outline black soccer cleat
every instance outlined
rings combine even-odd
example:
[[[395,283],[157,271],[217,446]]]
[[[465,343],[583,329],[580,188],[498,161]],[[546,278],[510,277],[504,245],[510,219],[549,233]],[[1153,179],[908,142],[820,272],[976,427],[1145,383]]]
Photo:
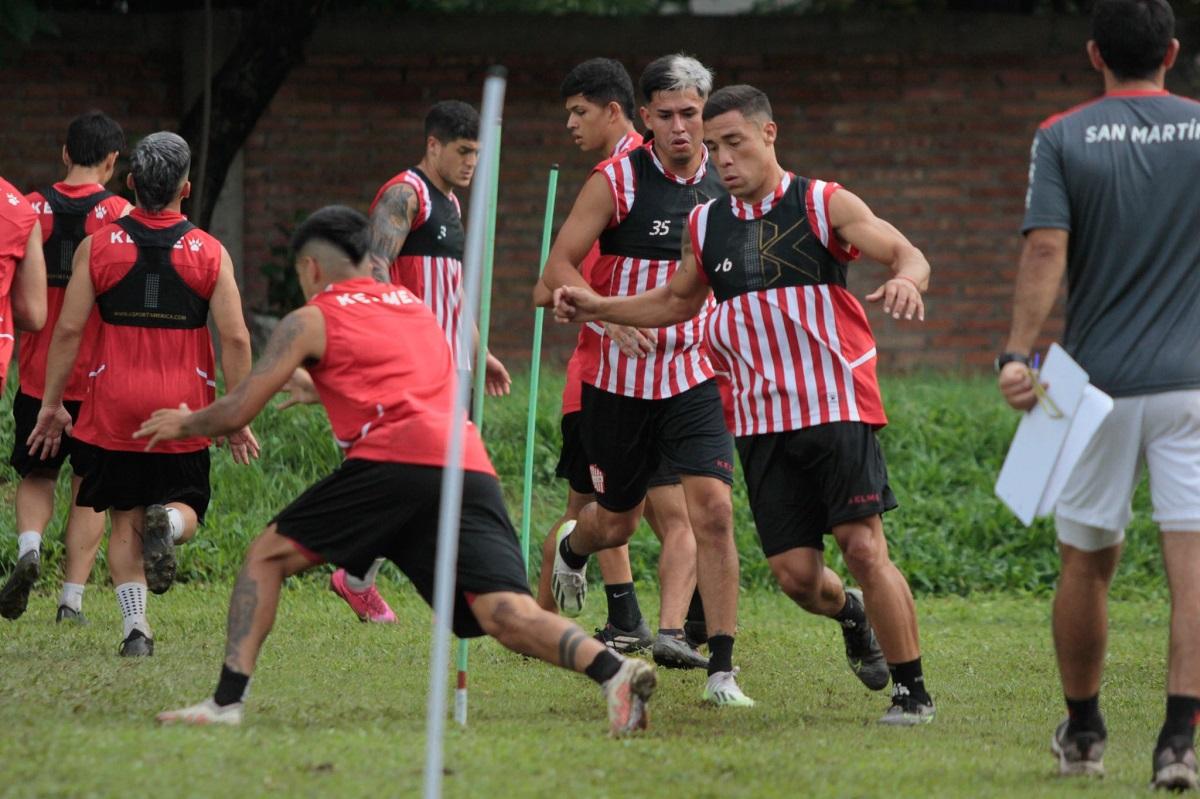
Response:
[[[30,550],[20,558],[5,584],[0,590],[0,616],[13,620],[19,618],[26,610],[30,591],[40,573],[40,553],[36,550]]]
[[[650,648],[654,641],[654,637],[643,618],[633,630],[625,630],[607,622],[604,628],[597,628],[593,638],[602,643],[611,650],[621,654],[632,654]]]
[[[122,641],[119,651],[121,657],[148,657],[154,654],[154,641],[146,636],[140,629],[135,628],[130,632],[129,636]]]
[[[143,561],[148,590],[155,594],[163,594],[172,586],[176,572],[175,549],[166,508],[162,505],[151,505],[146,508],[143,535]]]
[[[78,626],[89,625],[89,621],[81,611],[77,611],[65,605],[60,605],[57,610],[56,617],[56,623],[61,623],[66,622]]]
[[[890,680],[890,674],[886,660],[869,621],[864,621],[861,625],[851,621],[841,623],[847,661],[851,669],[863,684],[871,690],[881,690],[887,686]],[[857,589],[846,589],[846,594],[851,596],[862,607],[861,591]]]
[[[1187,790],[1196,790],[1200,785],[1197,774],[1197,761],[1193,742],[1186,736],[1176,736],[1169,739],[1168,744],[1155,751],[1153,761],[1152,788],[1181,792]]]

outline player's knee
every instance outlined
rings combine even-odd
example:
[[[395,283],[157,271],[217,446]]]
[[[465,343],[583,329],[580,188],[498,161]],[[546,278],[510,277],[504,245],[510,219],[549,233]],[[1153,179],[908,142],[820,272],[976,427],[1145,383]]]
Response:
[[[500,593],[495,595],[490,595],[482,608],[478,599],[475,604],[476,616],[483,631],[488,635],[509,648],[514,648],[523,637],[525,632],[536,620],[536,615],[542,612],[535,604],[531,597],[523,597],[516,594]]]
[[[843,549],[843,556],[849,571],[861,582],[887,564],[888,558],[886,549],[878,537],[867,534],[853,536]]]
[[[723,539],[732,535],[732,523],[733,515],[731,498],[728,492],[713,492],[704,496],[694,507],[697,516],[693,518],[693,530],[698,540],[711,539]]]
[[[641,516],[634,510],[624,512],[618,513],[603,511],[598,516],[599,526],[605,543],[609,546],[618,546],[629,541],[636,530]]]
[[[782,591],[790,598],[802,607],[808,607],[817,603],[821,588],[820,573],[814,574],[809,574],[793,568],[773,567],[773,571]]]

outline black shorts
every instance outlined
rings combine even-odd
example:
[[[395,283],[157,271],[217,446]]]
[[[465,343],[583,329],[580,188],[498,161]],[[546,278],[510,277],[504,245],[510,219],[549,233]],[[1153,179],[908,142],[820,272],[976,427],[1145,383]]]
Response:
[[[562,443],[559,460],[556,467],[556,476],[567,481],[572,490],[580,494],[592,494],[594,489],[588,463],[580,436],[581,410],[563,415],[561,422]],[[671,472],[665,460],[661,460],[658,468],[647,483],[649,488],[681,484],[679,476]]]
[[[632,398],[607,392],[585,383],[582,387],[582,409],[580,417],[580,436],[587,459],[593,489],[601,507],[614,512],[629,510],[642,501],[660,464],[671,474],[713,477],[731,485],[733,476],[732,439],[726,427],[719,391],[715,382],[710,380],[669,398],[656,400]]]
[[[36,470],[56,474],[70,454],[74,441],[64,432],[58,453],[54,456],[44,459],[30,453],[26,443],[36,424],[41,407],[41,400],[23,393],[18,389],[13,399],[12,412],[14,423],[14,440],[10,463],[20,476],[24,477]],[[82,401],[64,401],[63,405],[69,413],[73,422],[77,421]]]
[[[346,569],[350,574],[363,576],[376,558],[387,557],[410,579],[423,599],[432,606],[442,467],[348,459],[329,475],[310,487],[272,520],[278,533],[292,540],[302,551]],[[531,593],[516,535],[504,505],[499,481],[489,474],[467,471],[464,476],[453,628],[457,637],[478,637],[484,633],[468,606],[474,595],[498,592]]]
[[[763,552],[768,558],[797,547],[824,549],[823,536],[839,524],[879,514],[897,507],[897,502],[888,484],[886,465],[873,428],[865,423],[835,422],[788,432],[739,437],[736,442],[748,491],[749,500]]]
[[[210,457],[208,449],[185,453],[154,453],[107,450],[76,439],[72,451],[73,467],[82,480],[76,501],[77,505],[103,511],[108,509],[125,510],[157,504],[180,503],[191,506],[202,523],[211,497],[209,473]]]

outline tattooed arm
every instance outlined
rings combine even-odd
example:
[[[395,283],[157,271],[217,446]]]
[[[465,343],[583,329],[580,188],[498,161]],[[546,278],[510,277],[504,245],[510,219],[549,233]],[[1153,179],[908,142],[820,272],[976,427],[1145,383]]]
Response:
[[[390,283],[389,268],[402,248],[418,211],[418,199],[412,187],[402,182],[390,188],[381,196],[370,216],[368,232],[368,253],[372,263],[372,274],[378,282]]]
[[[135,434],[135,438],[150,438],[146,448],[150,450],[159,440],[171,440],[199,436],[220,436],[235,432],[249,423],[293,374],[296,368],[311,360],[319,360],[324,353],[325,341],[324,317],[316,307],[305,306],[289,314],[279,324],[270,338],[265,351],[249,375],[230,392],[205,408],[195,412],[182,405],[179,409],[160,409],[149,418]]]

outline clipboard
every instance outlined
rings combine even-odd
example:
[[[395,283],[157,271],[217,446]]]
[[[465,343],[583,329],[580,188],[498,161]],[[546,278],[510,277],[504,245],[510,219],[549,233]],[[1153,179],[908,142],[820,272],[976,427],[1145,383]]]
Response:
[[[1052,344],[1038,380],[1050,385],[1046,392],[1050,403],[1041,401],[1022,418],[995,485],[995,493],[1027,527],[1037,518],[1051,513],[1072,471],[1103,421],[1114,407],[1111,397],[1088,383],[1088,374],[1057,344]],[[1059,413],[1047,412],[1046,404],[1051,404]]]

